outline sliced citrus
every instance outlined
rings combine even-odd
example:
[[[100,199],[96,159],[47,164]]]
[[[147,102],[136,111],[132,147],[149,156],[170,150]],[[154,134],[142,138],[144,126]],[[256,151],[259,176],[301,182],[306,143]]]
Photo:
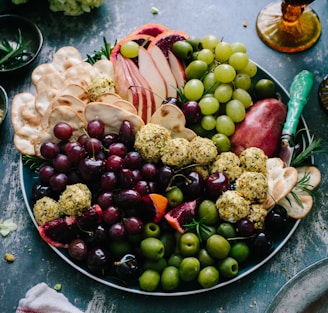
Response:
[[[146,220],[155,222],[156,223],[160,221],[166,212],[168,204],[168,199],[164,196],[160,194],[153,193],[151,194],[147,194],[144,196],[142,198],[144,205],[142,209],[143,212],[141,212],[143,216]]]
[[[132,35],[143,34],[150,35],[154,37],[170,29],[165,26],[160,24],[150,23],[149,23],[147,24],[141,25],[131,32],[129,36]]]
[[[191,222],[194,217],[195,217],[196,211],[197,202],[198,201],[194,200],[193,201],[185,202],[177,206],[165,214],[164,217],[171,226],[174,229],[181,233],[185,232],[185,225]]]
[[[175,30],[168,30],[158,35],[153,39],[149,45],[148,49],[150,50],[152,46],[153,45],[157,45],[162,51],[167,58],[168,56],[168,51],[171,50],[173,45],[176,41],[185,40],[189,37],[186,33],[181,31]]]

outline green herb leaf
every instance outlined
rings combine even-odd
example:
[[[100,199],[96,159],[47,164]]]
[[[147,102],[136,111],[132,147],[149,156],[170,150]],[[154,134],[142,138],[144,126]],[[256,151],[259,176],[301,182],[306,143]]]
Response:
[[[28,155],[22,155],[22,160],[23,164],[32,170],[38,170],[40,167],[45,161],[45,160],[36,156]]]
[[[109,44],[104,36],[103,38],[103,42],[104,46],[99,50],[94,50],[93,55],[87,54],[87,59],[90,64],[95,64],[98,60],[105,59],[110,59],[110,55],[112,50],[110,43]],[[116,45],[116,41],[115,43],[114,47]]]

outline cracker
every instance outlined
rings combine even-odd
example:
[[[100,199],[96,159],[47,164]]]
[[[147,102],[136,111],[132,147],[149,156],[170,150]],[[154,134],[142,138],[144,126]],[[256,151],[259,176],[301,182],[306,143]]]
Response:
[[[104,59],[100,60],[98,60],[93,66],[93,67],[97,74],[97,76],[106,76],[110,78],[112,80],[114,80],[114,68],[112,62],[108,60]]]
[[[155,111],[150,120],[150,123],[158,124],[166,128],[170,131],[173,138],[184,138],[190,141],[195,137],[196,137],[196,133],[190,129],[185,127],[186,123],[185,117],[182,111],[176,106],[172,104],[163,104],[160,108]]]

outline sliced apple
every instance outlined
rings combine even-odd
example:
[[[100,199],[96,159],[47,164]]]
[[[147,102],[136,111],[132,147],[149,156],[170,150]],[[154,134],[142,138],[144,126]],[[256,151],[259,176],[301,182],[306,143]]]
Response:
[[[116,92],[124,99],[127,100],[128,98],[129,87],[130,87],[128,80],[127,80],[123,65],[121,59],[117,58],[116,57],[113,61],[114,72],[115,88]]]
[[[149,84],[141,74],[138,67],[137,66],[131,59],[126,59],[127,64],[129,68],[131,74],[138,84],[138,85],[146,98],[142,107],[140,107],[138,114],[141,118],[142,117],[145,123],[149,122],[150,119],[155,110],[155,99],[154,94]]]
[[[180,89],[185,85],[186,79],[185,70],[183,65],[179,59],[175,56],[173,52],[169,50],[168,53],[168,58],[170,67],[173,74],[175,78],[178,90],[179,89]]]
[[[142,75],[150,85],[151,89],[154,93],[155,101],[155,106],[157,110],[161,105],[163,100],[167,98],[166,85],[163,78],[150,54],[148,52],[144,47],[140,46],[139,48],[138,63],[139,70]]]
[[[153,46],[149,46],[148,50],[162,76],[163,77],[166,84],[167,93],[167,97],[177,97],[177,83],[167,59],[160,48],[155,45],[151,45]]]

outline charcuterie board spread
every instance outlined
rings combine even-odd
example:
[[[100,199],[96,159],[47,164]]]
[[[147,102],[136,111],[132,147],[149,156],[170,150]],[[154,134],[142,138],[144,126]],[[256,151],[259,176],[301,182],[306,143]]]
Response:
[[[76,48],[69,46],[63,47],[55,53],[51,62],[37,66],[31,77],[36,92],[21,92],[13,98],[11,110],[15,146],[22,155],[22,186],[28,210],[41,236],[60,256],[83,273],[110,286],[133,292],[155,295],[178,295],[201,292],[224,286],[249,273],[274,255],[294,231],[299,220],[310,213],[313,203],[313,191],[321,181],[320,171],[312,164],[312,154],[319,150],[321,141],[310,134],[303,119],[300,123],[292,163],[287,165],[279,156],[282,129],[288,112],[288,94],[277,81],[249,58],[244,44],[221,41],[214,34],[198,38],[159,24],[145,24],[136,29],[110,49],[106,48],[85,60]]]

